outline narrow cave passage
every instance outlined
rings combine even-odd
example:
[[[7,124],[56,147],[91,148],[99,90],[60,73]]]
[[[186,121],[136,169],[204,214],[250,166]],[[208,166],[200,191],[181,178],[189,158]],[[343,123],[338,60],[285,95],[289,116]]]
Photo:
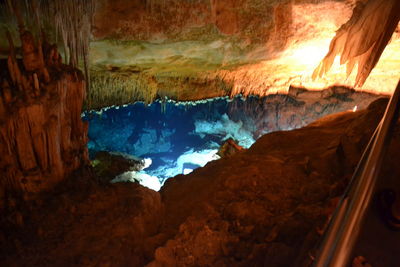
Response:
[[[356,93],[348,88],[339,87],[329,89],[324,92],[311,92],[303,90],[296,91],[296,95],[272,95],[260,98],[253,96],[245,98],[239,96],[232,99],[226,98],[217,98],[194,102],[157,101],[149,105],[139,102],[128,105],[105,108],[100,111],[89,111],[82,114],[83,118],[89,122],[89,140],[88,147],[92,160],[99,151],[116,152],[146,160],[144,169],[138,172],[129,172],[128,176],[120,176],[114,181],[131,180],[152,180],[144,184],[157,191],[167,178],[182,174],[186,174],[199,167],[203,166],[208,162],[219,158],[218,150],[225,141],[231,138],[244,148],[248,148],[262,135],[269,132],[299,128],[319,118],[333,113],[362,107],[373,100],[375,96],[364,93]],[[320,95],[324,96],[321,100]]]

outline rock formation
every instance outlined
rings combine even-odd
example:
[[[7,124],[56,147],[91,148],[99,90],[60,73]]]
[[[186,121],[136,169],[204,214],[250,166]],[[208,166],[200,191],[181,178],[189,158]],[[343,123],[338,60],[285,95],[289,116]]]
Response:
[[[286,93],[290,85],[301,86],[314,89],[321,89],[335,85],[354,86],[354,74],[347,79],[346,71],[335,63],[329,75],[315,81],[311,80],[312,72],[325,55],[335,31],[351,17],[356,0],[271,0],[267,1],[253,0],[198,0],[194,1],[182,0],[129,0],[69,1],[67,6],[63,1],[43,1],[40,10],[41,18],[53,33],[63,40],[65,50],[63,54],[75,67],[79,63],[77,57],[82,57],[83,61],[90,62],[90,72],[85,64],[85,73],[91,85],[86,104],[87,109],[97,109],[112,105],[120,105],[140,101],[150,102],[157,98],[169,98],[182,101],[189,101],[228,95],[233,96],[241,93],[247,95],[252,94],[261,96],[278,93]],[[396,84],[399,73],[396,54],[400,47],[399,29],[397,31],[382,57],[362,89],[377,93],[391,93]],[[4,54],[5,41],[0,39],[0,54]],[[31,18],[37,12],[26,12]],[[2,21],[8,25],[10,21]],[[35,24],[41,25],[30,19]]]
[[[92,1],[70,1],[62,14],[55,12],[55,28],[62,31],[70,65],[63,65],[56,46],[24,29],[21,15],[15,7],[22,49],[14,47],[13,34],[6,34],[9,45],[7,60],[0,60],[0,266],[198,266],[308,266],[315,255],[316,245],[337,202],[347,185],[364,148],[381,118],[387,101],[379,98],[365,110],[351,111],[323,118],[303,128],[290,131],[279,131],[264,135],[250,148],[210,163],[186,176],[179,175],[168,180],[159,193],[135,183],[99,183],[95,174],[83,168],[88,164],[87,139],[87,125],[81,121],[81,110],[86,92],[86,83],[81,72],[76,69],[82,56],[87,63]],[[307,103],[317,110],[317,117],[325,112],[315,97],[329,107],[328,98],[347,98],[348,92],[338,85],[327,94],[306,92],[289,84],[307,82],[303,76],[309,68],[316,49],[307,42],[299,44],[299,40],[313,41],[316,28],[334,30],[345,20],[342,13],[350,13],[354,0],[195,0],[116,0],[100,0],[96,12],[93,33],[96,40],[91,44],[93,89],[89,94],[88,108],[168,97],[180,100],[190,100],[223,95],[287,93],[300,99],[293,102],[308,115]],[[399,163],[400,132],[397,124],[384,174],[398,178],[400,174]],[[283,120],[299,126],[302,121],[291,120],[293,111],[287,110],[282,118],[267,110],[276,121]],[[380,71],[383,78],[397,79],[398,68],[393,67],[390,72]],[[53,11],[62,11],[65,1],[48,0],[40,3],[55,4]],[[102,172],[102,181],[109,181],[114,172]],[[333,36],[324,33],[314,40],[319,41]],[[374,90],[391,91],[380,83]],[[73,22],[60,25],[71,14]],[[394,47],[400,47],[398,39],[393,42]],[[38,10],[32,7],[33,12],[38,18]],[[21,1],[28,5],[37,1]]]
[[[96,153],[94,160],[92,162],[93,169],[96,175],[97,180],[101,183],[109,183],[112,179],[121,174],[128,171],[138,171],[142,170],[145,166],[144,160],[134,156],[126,154],[112,152],[100,151]]]
[[[225,157],[229,157],[245,149],[236,143],[232,138],[229,138],[220,148],[216,154],[222,158]]]
[[[400,2],[396,0],[377,0],[375,1],[359,1],[353,12],[353,14],[349,21],[340,28],[331,42],[329,52],[314,72],[313,77],[320,76],[329,71],[336,57],[340,55],[340,60],[341,64],[346,64],[347,69],[346,71],[348,76],[352,73],[354,66],[358,65],[357,76],[355,82],[355,86],[362,86],[379,60],[385,48],[391,39],[393,34],[398,26],[400,19]]]
[[[81,121],[81,110],[85,96],[85,83],[82,73],[78,70],[62,64],[57,48],[39,39],[35,42],[33,35],[29,31],[21,30],[22,54],[22,61],[16,57],[14,45],[9,33],[10,53],[7,62],[7,67],[2,60],[3,71],[0,78],[0,152],[1,156],[0,169],[2,176],[0,182],[0,207],[4,206],[13,197],[33,198],[37,194],[51,189],[78,168],[88,163],[87,146],[87,125]]]
[[[102,264],[112,266],[213,266],[308,266],[316,252],[316,247],[327,219],[334,209],[338,199],[349,180],[365,146],[381,117],[387,100],[380,99],[371,104],[368,109],[355,112],[350,111],[324,118],[302,129],[268,134],[262,137],[249,149],[226,158],[214,161],[186,176],[180,175],[168,180],[160,192],[154,192],[135,183],[122,183],[110,185],[85,184],[81,175],[38,206],[33,208],[28,227],[22,227],[16,234],[8,229],[0,233],[0,243],[5,248],[0,253],[0,264],[4,266],[29,264],[33,266],[96,266]],[[400,172],[398,166],[399,128],[395,132],[384,174],[396,178]]]
[[[286,94],[288,89],[292,85],[316,89],[323,89],[333,85],[354,86],[355,72],[347,79],[346,70],[335,63],[330,74],[313,82],[311,77],[314,69],[323,58],[337,29],[349,20],[356,1],[352,0],[272,0],[268,1],[250,0],[200,0],[196,1],[178,0],[148,1],[102,0],[97,3],[94,15],[93,32],[94,38],[91,43],[91,58],[92,90],[88,96],[89,108],[97,109],[112,104],[120,105],[140,100],[150,102],[157,98],[167,97],[175,100],[189,101],[228,95],[251,94],[261,96],[278,93]],[[399,72],[396,54],[400,47],[399,33],[395,34],[381,59],[382,64],[378,64],[362,89],[377,93],[390,93],[396,85]]]
[[[259,1],[255,0],[206,0],[190,1],[182,0],[144,1],[136,0],[132,1],[120,0],[116,1],[106,0],[100,0],[96,5],[95,15],[93,25],[93,31],[95,39],[102,39],[111,37],[121,40],[154,40],[177,39],[192,39],[198,30],[197,37],[206,39],[215,34],[220,34],[228,36],[235,35],[254,43],[264,42],[273,40],[278,44],[277,49],[283,49],[291,34],[292,16],[291,8],[293,4],[290,0]]]

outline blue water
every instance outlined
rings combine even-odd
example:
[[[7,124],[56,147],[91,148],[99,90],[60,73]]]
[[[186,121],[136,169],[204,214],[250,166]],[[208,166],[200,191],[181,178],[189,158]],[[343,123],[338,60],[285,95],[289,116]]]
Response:
[[[144,172],[149,175],[154,176],[162,183],[168,178],[203,165],[208,161],[214,159],[214,155],[226,139],[232,138],[247,149],[257,138],[266,133],[279,130],[287,130],[301,127],[320,117],[336,112],[348,109],[349,101],[338,98],[333,104],[328,100],[323,100],[324,107],[319,102],[308,104],[286,95],[272,95],[261,98],[248,96],[246,100],[239,96],[232,99],[220,98],[193,103],[178,103],[171,101],[157,101],[149,105],[140,102],[129,105],[104,109],[100,112],[92,111],[83,114],[83,119],[89,122],[89,140],[88,147],[91,158],[99,151],[120,152],[143,158],[151,159],[152,163]]]
[[[178,103],[170,101],[163,102],[157,101],[149,105],[140,102],[124,106],[104,109],[100,112],[92,111],[83,113],[83,119],[89,122],[89,140],[88,147],[91,158],[99,151],[121,152],[143,158],[151,158],[152,162],[151,166],[146,169],[146,173],[157,176],[163,182],[171,173],[162,174],[163,168],[173,168],[179,157],[186,153],[217,150],[224,141],[231,137],[238,141],[243,147],[248,147],[255,141],[254,130],[254,122],[252,118],[244,115],[240,109],[244,104],[244,99],[237,97],[233,99],[221,98],[193,103]],[[194,162],[185,162],[185,165],[198,166],[205,165]],[[181,170],[180,166],[172,175],[180,174]],[[255,97],[252,101],[259,101]]]

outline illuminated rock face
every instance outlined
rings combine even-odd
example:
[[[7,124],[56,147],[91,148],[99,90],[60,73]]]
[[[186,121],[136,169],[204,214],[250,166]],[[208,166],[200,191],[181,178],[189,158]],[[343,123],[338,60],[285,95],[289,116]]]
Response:
[[[355,1],[315,0],[298,0],[294,1],[278,0],[263,1],[253,0],[212,0],[188,1],[180,0],[150,1],[102,0],[96,10],[93,31],[95,38],[91,44],[92,82],[93,87],[89,96],[92,109],[115,104],[131,103],[138,99],[150,102],[158,97],[167,97],[177,100],[196,100],[226,95],[253,94],[261,96],[278,93],[286,93],[291,85],[305,87],[309,89],[323,89],[333,85],[354,86],[355,72],[346,80],[346,70],[336,63],[327,76],[313,81],[310,76],[328,51],[330,42],[338,28],[350,18]],[[381,59],[364,86],[356,89],[378,93],[391,93],[396,86],[400,71],[398,67],[400,63],[396,56],[400,50],[400,40],[397,32]]]
[[[37,193],[51,189],[75,170],[88,162],[87,147],[87,125],[82,122],[80,115],[85,93],[85,84],[82,74],[78,71],[51,59],[59,58],[57,51],[44,45],[30,49],[30,56],[23,58],[23,65],[17,61],[12,51],[8,59],[8,66],[0,77],[0,152],[1,156],[0,167],[1,178],[0,183],[0,208],[5,200],[14,194],[21,195],[25,198],[31,198]],[[41,63],[35,65],[35,61]]]
[[[96,5],[93,29],[95,39],[113,38],[121,40],[139,40],[192,39],[196,37],[202,39],[209,37],[213,34],[236,35],[254,42],[266,41],[270,38],[273,31],[278,31],[289,37],[289,28],[292,23],[291,12],[292,0],[282,0],[263,1],[255,0],[202,0],[198,1],[176,0],[167,0],[159,1],[155,0],[145,1],[136,0],[132,1],[122,0],[113,1],[109,0],[100,0]],[[209,30],[214,27],[215,33]],[[203,32],[194,33],[199,30]]]
[[[120,0],[116,1],[102,0],[97,5],[94,18],[93,33],[95,40],[91,43],[92,89],[89,96],[92,109],[115,104],[130,103],[140,99],[150,102],[156,98],[166,96],[177,100],[188,101],[230,95],[233,87],[230,81],[215,73],[222,68],[234,68],[245,63],[258,61],[262,58],[274,58],[275,54],[284,50],[292,33],[292,2],[286,0],[270,1],[246,0],[235,1],[229,0],[197,1],[176,0],[154,1],[132,1]]]

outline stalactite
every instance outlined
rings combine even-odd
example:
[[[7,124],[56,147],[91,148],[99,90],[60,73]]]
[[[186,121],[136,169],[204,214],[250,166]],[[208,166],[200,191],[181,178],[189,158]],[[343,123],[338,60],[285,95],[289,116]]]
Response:
[[[88,89],[89,87],[89,45],[92,19],[94,11],[94,0],[70,0],[66,1],[60,0],[35,0],[31,1],[21,0],[17,1],[7,0],[8,10],[15,15],[17,19],[18,27],[21,35],[25,32],[26,25],[29,25],[31,31],[35,32],[38,36],[42,37],[42,29],[45,21],[49,25],[54,25],[56,36],[60,35],[63,41],[65,54],[65,61],[70,63],[71,67],[77,67],[82,60]],[[41,52],[41,41],[38,45],[39,54]],[[46,70],[41,71],[46,75]]]
[[[7,2],[9,6],[9,9],[14,13],[17,20],[18,26],[20,33],[24,32],[24,23],[20,9],[19,4],[21,2],[17,1],[13,1],[9,0]]]
[[[73,67],[77,67],[80,59],[82,59],[87,83],[87,90],[90,86],[89,82],[90,80],[88,67],[89,61],[89,45],[91,30],[91,24],[94,11],[94,0],[72,0],[66,1],[58,0],[52,1],[48,1],[50,17],[53,16],[57,31],[60,32],[63,39],[65,50],[68,51],[69,61]]]
[[[353,11],[353,15],[348,22],[341,26],[332,40],[330,46],[329,51],[325,57],[313,73],[313,79],[321,77],[330,70],[336,57],[340,55],[340,64],[346,64],[346,70],[348,77],[351,73],[357,62],[358,64],[358,71],[355,83],[356,87],[361,87],[365,82],[372,70],[375,66],[389,41],[400,20],[400,1],[396,0],[373,0],[365,1],[359,1]]]
[[[6,30],[6,34],[9,44],[10,48],[10,52],[9,54],[7,64],[8,62],[8,68],[12,82],[17,86],[19,90],[24,90],[25,88],[23,85],[23,80],[20,69],[19,69],[16,58],[15,49],[13,41],[11,35],[8,30],[7,32]]]
[[[131,76],[114,75],[111,73],[96,73],[92,78],[91,82],[92,88],[87,98],[87,104],[86,108],[90,109],[113,105],[116,103],[130,103],[134,101],[141,100],[147,103],[151,103],[156,98],[158,86],[153,77],[148,77],[145,75],[141,75],[133,77]]]
[[[0,163],[0,173],[4,176],[0,183],[0,210],[7,198],[23,196],[24,199],[34,198],[37,194],[52,188],[74,171],[86,164],[88,160],[87,149],[87,128],[80,118],[81,110],[85,96],[85,81],[80,71],[69,66],[62,64],[56,45],[49,45],[42,29],[39,18],[46,17],[49,21],[55,18],[48,15],[55,10],[50,0],[7,1],[9,11],[14,13],[17,22],[21,44],[21,52],[22,60],[17,58],[17,50],[14,45],[12,35],[7,29],[6,34],[9,44],[9,55],[7,61],[8,73],[6,69],[0,76],[0,152],[2,159]],[[64,29],[68,49],[77,67],[80,59],[87,59],[88,45],[89,36],[77,33],[77,26],[70,22],[73,28]],[[85,24],[81,18],[76,23]],[[36,20],[33,26],[29,24],[31,20]],[[10,30],[15,34],[15,29],[10,25]],[[70,41],[68,33],[75,38]],[[78,2],[84,4],[88,2],[83,0]],[[87,40],[86,48],[83,39]],[[32,28],[36,34],[31,33]]]

